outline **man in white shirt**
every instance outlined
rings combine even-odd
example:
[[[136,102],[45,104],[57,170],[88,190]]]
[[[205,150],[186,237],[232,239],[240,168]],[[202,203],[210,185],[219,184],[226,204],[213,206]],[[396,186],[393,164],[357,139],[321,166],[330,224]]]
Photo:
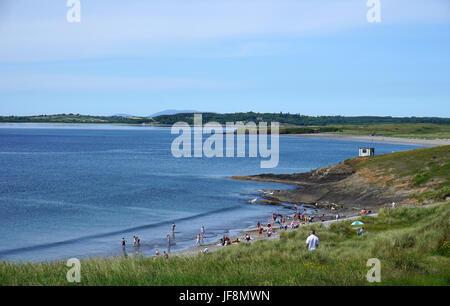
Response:
[[[315,232],[314,230],[310,230],[310,234],[306,240],[306,248],[309,250],[314,250],[318,247],[319,243],[319,240],[317,236],[315,236]]]

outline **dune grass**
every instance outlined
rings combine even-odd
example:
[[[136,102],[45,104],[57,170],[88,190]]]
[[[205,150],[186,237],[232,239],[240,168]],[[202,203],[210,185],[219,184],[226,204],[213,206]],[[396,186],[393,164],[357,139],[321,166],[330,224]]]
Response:
[[[319,224],[313,226],[321,242],[319,249],[315,251],[306,251],[305,242],[309,228],[304,227],[294,231],[282,232],[278,241],[258,241],[249,245],[245,243],[235,246],[230,246],[213,253],[184,258],[171,256],[168,261],[162,258],[138,258],[124,257],[82,260],[80,285],[190,285],[194,286],[213,285],[358,285],[450,285],[450,203],[427,207],[405,207],[388,210],[381,210],[378,217],[365,216],[360,219],[365,223],[366,234],[358,236],[349,221],[335,222],[328,229]],[[0,285],[75,285],[66,281],[67,268],[64,262],[58,262],[34,264],[19,264],[4,262],[0,264]],[[369,258],[378,258],[381,262],[381,283],[368,283],[365,276],[368,270],[366,263]]]

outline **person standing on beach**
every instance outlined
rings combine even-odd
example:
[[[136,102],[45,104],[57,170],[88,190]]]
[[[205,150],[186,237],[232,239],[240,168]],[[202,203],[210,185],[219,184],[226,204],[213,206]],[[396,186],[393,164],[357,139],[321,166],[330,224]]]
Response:
[[[315,232],[314,230],[310,230],[310,234],[306,240],[306,248],[309,250],[316,250],[319,245],[319,240],[317,236],[316,237]]]
[[[127,247],[126,246],[126,241],[124,237],[123,236],[121,243],[123,248]]]
[[[175,238],[175,226],[176,228],[175,222],[172,222],[172,236],[174,240]]]
[[[204,244],[204,239],[205,229],[203,225],[201,228],[201,243]]]
[[[168,252],[170,252],[171,238],[170,234],[167,234],[168,246]]]
[[[196,246],[197,248],[200,244],[200,234],[197,234],[196,241],[195,247]]]

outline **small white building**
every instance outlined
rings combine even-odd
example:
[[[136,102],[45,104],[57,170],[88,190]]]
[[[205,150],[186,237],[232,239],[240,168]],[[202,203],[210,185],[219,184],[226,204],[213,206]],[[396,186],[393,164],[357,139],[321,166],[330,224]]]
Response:
[[[375,154],[375,148],[359,148],[359,157],[365,157],[374,156]]]

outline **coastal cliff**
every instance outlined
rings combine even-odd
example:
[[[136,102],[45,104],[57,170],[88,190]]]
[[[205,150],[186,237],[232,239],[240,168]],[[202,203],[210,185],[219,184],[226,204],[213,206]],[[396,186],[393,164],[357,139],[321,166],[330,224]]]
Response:
[[[447,199],[450,194],[449,180],[450,174],[450,146],[439,146],[439,147],[420,149],[381,155],[368,158],[357,158],[349,159],[337,164],[316,169],[305,173],[283,174],[266,174],[247,176],[234,176],[233,179],[273,182],[299,185],[298,187],[290,190],[273,190],[264,196],[267,200],[291,203],[302,203],[313,204],[317,203],[319,207],[326,207],[336,204],[347,209],[376,208],[392,203],[425,203]]]

